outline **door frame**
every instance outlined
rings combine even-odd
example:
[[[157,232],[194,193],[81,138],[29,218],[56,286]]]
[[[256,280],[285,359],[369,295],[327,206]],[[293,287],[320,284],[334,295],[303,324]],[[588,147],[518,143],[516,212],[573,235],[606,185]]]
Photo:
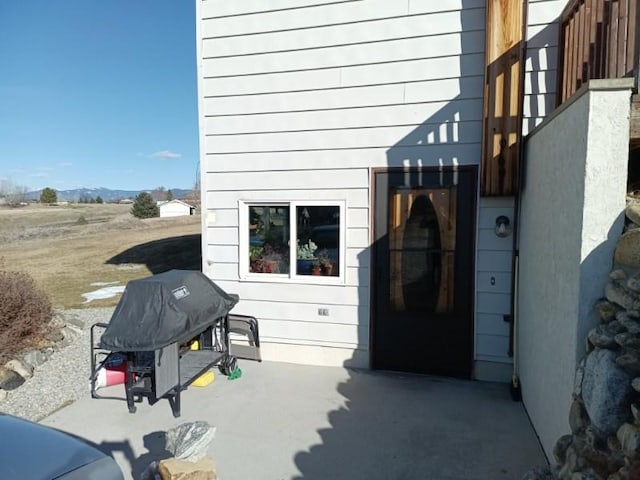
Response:
[[[478,187],[479,165],[464,165],[458,166],[442,167],[438,166],[408,167],[378,167],[370,168],[370,208],[369,217],[370,223],[369,242],[371,254],[370,259],[369,302],[369,365],[372,370],[376,370],[374,351],[376,347],[375,342],[377,307],[375,297],[377,286],[377,278],[373,268],[377,262],[375,242],[376,182],[376,175],[380,173],[394,173],[447,172],[469,172],[472,176],[474,191],[471,195],[473,202],[471,209],[472,231],[473,237],[471,243],[473,249],[470,262],[473,266],[467,301],[470,307],[470,331],[468,348],[470,352],[469,378],[473,377],[473,366],[475,359],[476,286],[477,268],[476,256],[477,252],[478,220]]]

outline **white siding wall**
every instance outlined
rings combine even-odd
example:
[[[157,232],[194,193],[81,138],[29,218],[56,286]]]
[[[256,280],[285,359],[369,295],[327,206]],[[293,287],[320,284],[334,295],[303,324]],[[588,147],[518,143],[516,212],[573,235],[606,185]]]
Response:
[[[260,317],[262,334],[266,341],[302,345],[308,343],[368,351],[369,309],[370,167],[479,164],[481,150],[484,47],[485,0],[357,0],[345,1],[309,0],[244,1],[198,0],[200,121],[202,166],[205,272],[242,298],[239,309]],[[238,273],[238,200],[347,200],[347,277],[345,286],[282,285],[240,281]],[[509,312],[511,239],[496,239],[491,226],[499,212],[513,218],[513,199],[480,199],[479,212],[476,341],[476,355],[479,360],[508,364],[508,327],[501,316]],[[529,8],[529,38],[543,39],[544,24],[556,17],[548,13],[559,1],[538,1]],[[527,92],[537,103],[541,84],[531,80],[549,65],[527,60]],[[549,112],[531,106],[533,100],[526,102],[525,113],[537,119]],[[330,317],[317,317],[317,307],[330,307]],[[535,45],[537,55],[546,48],[544,42]]]
[[[370,167],[432,165],[479,164],[481,136],[484,41],[484,0],[428,0],[306,1],[280,0],[271,2],[206,0],[198,3],[200,15],[200,76],[203,191],[206,199],[204,247],[207,272],[226,290],[239,293],[242,299],[237,309],[259,316],[264,341],[300,345],[311,344],[368,351],[369,328]],[[346,282],[345,286],[301,285],[240,281],[238,267],[238,201],[298,200],[304,199],[347,201]],[[329,308],[330,317],[318,317],[318,307]]]
[[[497,216],[505,215],[513,222],[514,201],[512,197],[481,197],[480,202],[477,236],[476,312],[475,337],[476,378],[499,381],[506,381],[510,378],[511,360],[508,354],[509,348],[509,323],[505,322],[504,315],[511,313],[511,284],[513,235],[503,238],[495,236],[495,223]]]

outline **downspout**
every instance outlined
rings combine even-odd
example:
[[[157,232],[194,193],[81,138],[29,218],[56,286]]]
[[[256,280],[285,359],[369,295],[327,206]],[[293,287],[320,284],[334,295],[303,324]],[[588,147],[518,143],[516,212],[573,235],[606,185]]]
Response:
[[[518,111],[520,112],[519,126],[520,130],[518,177],[516,191],[514,197],[513,234],[513,243],[512,247],[513,255],[512,261],[511,304],[511,314],[505,320],[510,321],[510,348],[508,354],[512,357],[513,365],[510,391],[513,401],[521,401],[521,389],[518,371],[517,327],[518,321],[518,304],[517,300],[519,285],[519,228],[521,197],[524,184],[524,173],[526,162],[524,145],[526,140],[522,134],[526,59],[527,47],[527,32],[528,2],[523,0],[523,17],[522,26],[523,50],[519,90],[520,94]]]

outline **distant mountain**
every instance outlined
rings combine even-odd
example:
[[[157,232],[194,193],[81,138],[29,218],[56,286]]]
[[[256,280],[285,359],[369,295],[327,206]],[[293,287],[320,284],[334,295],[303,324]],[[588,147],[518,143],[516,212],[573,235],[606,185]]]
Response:
[[[99,196],[106,202],[111,202],[129,198],[134,199],[140,192],[151,192],[151,190],[117,190],[105,188],[78,188],[80,189],[60,190],[56,190],[58,200],[63,201],[78,202],[81,198],[94,199]],[[175,199],[180,199],[191,195],[192,190],[186,189],[170,188]],[[27,200],[39,200],[41,192],[41,190],[28,192],[26,195]]]

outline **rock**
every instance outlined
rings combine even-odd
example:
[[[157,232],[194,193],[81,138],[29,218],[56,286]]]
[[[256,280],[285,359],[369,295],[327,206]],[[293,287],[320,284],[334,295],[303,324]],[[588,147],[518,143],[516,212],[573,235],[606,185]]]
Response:
[[[158,469],[162,480],[216,480],[217,478],[214,461],[210,458],[206,457],[194,462],[172,458],[160,461]]]
[[[535,467],[525,473],[521,480],[554,480],[557,478],[551,468],[547,466],[542,467]]]
[[[84,330],[85,326],[85,322],[78,317],[78,316],[74,314],[66,313],[64,316],[64,320],[66,325],[74,328],[79,331],[80,331]]]
[[[640,378],[634,378],[631,383],[632,387],[636,392],[640,392]]]
[[[628,373],[629,375],[636,376],[640,375],[640,358],[636,355],[630,352],[616,358],[616,363]]]
[[[609,275],[609,278],[615,280],[623,280],[627,278],[627,276],[626,272],[622,269],[616,269],[612,271],[611,271]]]
[[[633,460],[637,459],[640,455],[640,427],[625,422],[617,431],[617,437],[620,442],[623,454]]]
[[[6,390],[0,389],[0,402],[1,402],[7,398],[8,394],[8,392]]]
[[[10,391],[15,389],[22,385],[26,381],[23,377],[14,371],[5,367],[0,367],[0,389]]]
[[[572,444],[567,449],[565,462],[561,467],[558,473],[558,477],[561,479],[570,479],[572,473],[577,472],[582,470],[585,466],[584,460],[578,455]]]
[[[587,445],[592,448],[599,449],[604,448],[606,441],[604,437],[600,435],[598,431],[590,424],[585,428],[584,435],[584,440]]]
[[[613,333],[607,329],[605,325],[599,325],[594,328],[590,330],[587,336],[590,343],[596,347],[608,349],[617,348],[617,345]]]
[[[625,209],[625,214],[628,219],[636,225],[640,225],[640,203],[632,199],[627,205]]]
[[[23,362],[27,363],[33,367],[37,367],[43,364],[48,360],[48,356],[43,353],[42,351],[38,350],[30,350],[22,356]]]
[[[600,436],[606,437],[616,432],[621,424],[630,419],[630,412],[628,406],[632,391],[631,384],[631,376],[616,364],[616,354],[609,350],[596,350],[587,356],[585,367],[584,378],[582,384],[582,396],[585,408],[591,420],[591,424]]]
[[[60,342],[62,347],[69,346],[78,336],[80,332],[76,328],[65,326],[60,330],[63,336],[63,340]]]
[[[571,475],[571,480],[602,480],[602,477],[598,475],[594,472],[589,470],[586,471],[576,472]]]
[[[640,338],[633,334],[628,332],[616,334],[614,338],[616,343],[621,346],[627,348],[631,349],[636,350],[640,349]]]
[[[634,418],[636,424],[640,424],[640,406],[636,403],[632,403],[630,406],[633,418]]]
[[[628,471],[628,480],[640,480],[640,462],[636,461],[631,464]]]
[[[33,367],[22,362],[16,359],[13,359],[5,364],[5,367],[15,372],[21,376],[25,379],[30,379],[33,375]]]
[[[584,451],[580,453],[585,460],[589,468],[589,473],[597,475],[597,478],[606,478],[625,464],[621,456],[616,458],[609,456],[608,452],[592,448],[593,447],[587,447]],[[583,473],[587,473],[585,470]]]
[[[583,403],[578,400],[574,400],[570,408],[569,418],[569,422],[572,433],[577,434],[582,433],[589,424],[589,418],[585,409]]]
[[[75,338],[79,336],[82,331],[82,330],[79,329],[71,325],[65,325],[61,330],[61,332],[65,338],[69,337],[71,338]]]
[[[600,300],[595,304],[595,308],[598,313],[600,318],[604,323],[608,323],[616,318],[616,314],[619,310],[618,306],[606,300]]]
[[[609,476],[607,480],[628,480],[628,468],[629,467],[625,466],[620,468],[617,472]]]
[[[640,274],[637,273],[627,279],[626,281],[626,285],[628,289],[636,292],[640,292]]]
[[[582,383],[584,375],[584,368],[586,360],[585,358],[582,358],[576,368],[574,379],[574,389],[573,394],[575,398],[581,398],[582,394]]]
[[[184,460],[196,461],[206,456],[210,445],[215,435],[215,427],[210,426],[207,422],[199,421],[182,424],[166,432],[166,449],[179,459]]]
[[[615,262],[621,265],[632,268],[640,268],[640,230],[630,230],[623,234],[618,241],[614,255]]]
[[[573,437],[569,434],[561,436],[554,446],[553,451],[553,455],[555,459],[557,464],[565,464],[567,448],[571,445]]]
[[[620,333],[627,331],[626,327],[618,320],[614,320],[607,324],[606,327],[607,331],[614,335]]]
[[[57,328],[55,328],[47,331],[44,335],[45,339],[53,343],[58,343],[64,340],[64,336],[61,331]]]
[[[609,281],[605,287],[605,294],[607,299],[627,310],[640,310],[640,299],[637,293],[629,290],[618,281]],[[639,229],[638,233],[640,233]]]
[[[619,311],[616,315],[617,322],[623,326],[629,333],[636,334],[640,334],[640,323],[637,319],[632,317],[628,315],[628,313],[624,311]]]
[[[608,449],[612,452],[620,451],[621,450],[621,446],[619,440],[618,440],[616,435],[612,435],[607,438],[606,443]]]

